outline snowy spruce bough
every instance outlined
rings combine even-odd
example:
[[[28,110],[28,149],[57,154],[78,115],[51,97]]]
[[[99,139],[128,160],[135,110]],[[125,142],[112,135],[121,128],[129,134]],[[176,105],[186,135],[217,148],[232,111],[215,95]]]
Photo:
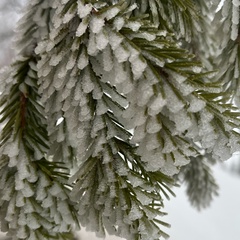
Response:
[[[2,125],[0,155],[0,217],[1,231],[6,232],[14,240],[52,240],[56,239],[69,240],[74,238],[74,232],[83,226],[103,238],[106,233],[122,237],[128,240],[156,240],[168,237],[165,227],[169,226],[164,220],[164,201],[174,194],[172,188],[184,180],[187,185],[187,193],[192,204],[199,209],[208,206],[218,189],[211,172],[211,164],[229,159],[234,152],[239,151],[239,95],[239,0],[227,1],[158,0],[29,0],[16,30],[16,43],[17,57],[10,66],[1,71],[1,121]]]

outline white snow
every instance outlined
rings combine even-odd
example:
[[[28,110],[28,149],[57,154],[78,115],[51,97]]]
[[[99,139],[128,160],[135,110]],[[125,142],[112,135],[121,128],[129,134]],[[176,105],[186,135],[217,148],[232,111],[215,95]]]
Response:
[[[98,116],[101,115],[105,114],[107,112],[109,107],[107,105],[102,99],[99,99],[97,103],[97,109],[96,113]]]
[[[104,24],[105,26],[105,21],[103,17],[104,16],[99,15],[101,16],[96,16],[92,17],[91,22],[90,20],[90,24],[89,26],[92,32],[96,34],[101,32],[103,28]]]
[[[143,215],[143,214],[138,205],[134,202],[132,202],[132,206],[128,216],[129,220],[132,221],[139,219],[141,219]]]
[[[19,153],[19,146],[17,141],[12,141],[14,142],[8,143],[6,144],[4,148],[3,154],[5,154],[9,156],[11,158],[17,156]],[[14,164],[13,166],[15,166]]]
[[[221,0],[219,3],[217,8],[215,12],[217,13],[218,12],[221,10],[225,2],[225,0]]]
[[[23,226],[27,224],[26,214],[23,212],[23,208],[22,210],[21,208],[18,220],[18,224],[21,226]]]
[[[182,110],[177,113],[175,113],[173,117],[174,119],[175,125],[176,123],[176,128],[178,132],[182,133],[186,130],[191,127],[192,123],[191,117],[188,114],[185,110]]]
[[[238,6],[240,6],[240,0],[234,0],[232,1],[233,5]]]
[[[76,34],[77,37],[81,37],[86,31],[88,27],[89,23],[89,19],[88,18],[84,18],[79,25],[77,29]]]
[[[32,201],[28,198],[25,198],[25,204],[23,208],[24,209],[24,213],[26,213],[26,214],[35,212],[35,208],[33,204],[32,205]]]
[[[137,197],[137,198],[141,203],[143,205],[148,205],[152,202],[152,198],[148,196],[147,195],[147,194],[141,191],[136,191]]]
[[[164,88],[166,96],[167,102],[167,106],[170,111],[174,113],[176,113],[180,111],[184,106],[184,104],[181,99],[177,96],[176,95],[170,86],[166,84],[164,84]],[[175,104],[172,104],[173,103]]]
[[[64,15],[63,19],[63,23],[66,24],[70,22],[74,16],[75,16],[76,12],[72,10],[74,9],[70,8],[68,12]]]
[[[25,204],[25,199],[21,191],[17,191],[16,200],[16,206],[19,207],[23,207]]]
[[[138,106],[142,106],[143,107],[147,105],[150,99],[150,98],[154,96],[154,93],[153,86],[146,81],[147,79],[142,80],[144,81],[139,82],[137,92],[137,104]]]
[[[24,184],[23,179],[22,180],[19,176],[19,173],[16,173],[15,178],[15,189],[18,190],[22,190],[24,188]]]
[[[133,56],[132,53],[129,59],[129,60],[131,63],[132,72],[134,76],[134,80],[138,80],[142,76],[144,72],[147,67],[147,64],[145,60],[142,56],[138,55],[136,57],[135,53]]]
[[[54,204],[55,204],[52,196],[49,194],[48,197],[43,200],[42,204],[41,204],[43,208],[48,208],[52,206]]]
[[[66,68],[68,70],[74,69],[72,68],[74,67],[78,56],[78,52],[76,51],[74,52],[72,52],[67,63]]]
[[[234,22],[231,27],[231,31],[232,29],[231,34],[231,38],[232,40],[236,40],[236,39],[238,35],[238,28],[239,28],[238,24],[234,24]]]
[[[105,14],[104,14],[106,18],[108,21],[113,18],[117,16],[116,15],[120,12],[121,9],[118,7],[114,7],[110,8],[109,10],[107,10]]]
[[[54,196],[56,196],[63,191],[62,187],[60,186],[61,185],[55,182],[51,187],[50,189],[49,187],[49,192]]]
[[[167,103],[166,98],[165,100],[160,92],[155,98],[156,99],[151,100],[153,101],[149,103],[149,107],[148,111],[149,115],[153,116],[161,112],[161,111],[166,104]]]
[[[24,226],[20,226],[17,231],[17,235],[16,236],[20,239],[26,239],[28,237],[28,233],[26,227]]]
[[[50,60],[49,63],[51,66],[57,66],[62,59],[63,55],[62,57],[63,53],[61,52],[58,54],[54,54],[52,55]]]
[[[7,209],[7,213],[5,219],[6,220],[9,222],[13,221],[14,215],[16,211],[15,207],[16,195],[15,193],[11,198],[8,205]]]
[[[119,34],[112,31],[110,31],[109,34],[109,39],[111,39],[111,41],[109,42],[112,48],[112,50],[118,49],[117,48],[121,43],[123,41],[123,37]]]
[[[121,30],[125,23],[125,19],[122,17],[116,17],[113,22],[113,24],[115,28],[117,31]]]
[[[143,180],[138,176],[135,176],[135,175],[131,173],[132,174],[128,174],[128,178],[133,187],[137,187],[142,185],[143,184]]]
[[[155,134],[146,134],[145,139],[140,145],[144,144],[147,150],[149,151],[160,148],[161,144],[159,137],[158,133],[159,134],[162,134],[158,132]]]
[[[96,35],[96,45],[98,49],[102,51],[103,50],[106,48],[109,42],[109,40],[108,35],[106,31],[101,31],[97,34]]]
[[[202,110],[204,107],[205,109],[206,104],[205,101],[202,100],[194,96],[191,100],[190,103],[190,107],[188,109],[189,112],[198,112]]]
[[[22,191],[24,197],[28,198],[34,196],[35,192],[36,191],[32,188],[34,187],[32,186],[27,182],[25,180],[24,184],[24,188],[20,191]]]
[[[156,118],[158,117],[149,117],[147,122],[146,129],[147,132],[150,133],[150,134],[159,132],[162,127],[162,126],[161,122]]]
[[[128,49],[127,50],[127,46],[125,46],[122,44],[121,44],[114,50],[114,54],[117,59],[119,63],[126,62],[128,59],[130,55],[130,53]]]
[[[84,4],[82,0],[80,0],[76,3],[78,3],[78,14],[80,18],[84,18],[91,13],[91,12],[93,8],[92,4],[91,3],[85,4]]]
[[[30,229],[35,230],[41,227],[41,226],[36,217],[32,214],[27,214],[27,225]]]
[[[90,71],[90,69],[89,68],[85,68],[83,73],[82,80],[82,88],[84,93],[90,93],[94,88],[94,84],[91,78],[92,77]]]
[[[124,64],[120,63],[115,59],[114,60],[114,66],[115,74],[114,78],[115,76],[114,80],[116,84],[119,84],[125,82],[128,78],[127,72],[126,72],[124,68]]]
[[[88,64],[89,61],[86,48],[83,47],[83,48],[78,59],[78,68],[81,70],[85,68]]]
[[[97,48],[96,39],[96,35],[91,31],[89,35],[89,37],[87,49],[88,54],[92,56],[96,56],[98,54],[99,50]]]
[[[113,66],[113,56],[112,51],[110,47],[110,45],[108,45],[108,47],[107,45],[105,49],[104,49],[102,57],[103,57],[103,66],[104,70],[108,72],[112,70]]]
[[[132,31],[137,32],[140,28],[142,25],[142,23],[137,21],[128,21],[125,25],[125,27],[127,27],[131,29]],[[147,36],[146,38],[147,35],[145,33],[144,37],[148,40],[150,39],[154,40],[155,36],[154,38],[153,35],[149,34],[148,38]],[[143,36],[143,34],[140,35]]]
[[[169,135],[166,133],[162,133],[162,135],[164,139],[164,147],[162,151],[162,153],[170,153],[176,150],[177,148],[177,147],[173,142]]]

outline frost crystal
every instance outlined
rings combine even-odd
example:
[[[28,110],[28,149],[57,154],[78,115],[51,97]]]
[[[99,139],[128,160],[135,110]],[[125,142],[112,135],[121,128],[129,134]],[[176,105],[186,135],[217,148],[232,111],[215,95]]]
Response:
[[[131,29],[135,32],[138,31],[142,24],[140,22],[136,22],[130,21],[132,22],[128,22],[125,26]],[[153,40],[155,39],[150,39]]]
[[[119,63],[124,62],[126,62],[128,59],[130,55],[130,53],[127,48],[126,46],[120,45],[119,46],[116,50],[115,48],[114,54],[117,59]]]
[[[149,114],[153,116],[159,113],[166,104],[167,103],[165,99],[163,98],[161,94],[158,94],[155,98],[150,104],[148,112],[149,112]]]
[[[41,227],[40,223],[38,222],[35,216],[31,214],[27,214],[27,224],[31,229],[35,230]]]
[[[154,133],[159,132],[159,131],[162,127],[162,125],[160,121],[156,118],[149,118],[148,123],[147,121],[146,129],[148,133]]]
[[[134,75],[134,80],[135,80],[139,79],[142,75],[144,71],[147,66],[146,62],[139,56],[131,55],[130,59],[129,59],[131,63],[132,71]]]
[[[87,4],[83,4],[83,1],[78,0],[80,1],[76,2],[78,3],[78,14],[80,18],[84,18],[91,13],[91,12],[93,8],[92,4],[91,3]]]
[[[88,23],[88,18],[84,18],[81,23],[80,23],[78,28],[76,32],[76,36],[79,37],[80,37],[86,32],[88,25],[89,21]]]
[[[192,160],[203,155],[216,160],[225,160],[235,151],[239,150],[238,133],[233,131],[239,126],[239,114],[236,106],[231,102],[238,104],[238,100],[233,99],[233,95],[240,95],[236,87],[239,74],[238,43],[237,39],[239,24],[239,0],[199,3],[199,9],[203,8],[204,20],[212,19],[212,15],[208,13],[208,8],[216,8],[218,23],[214,28],[225,35],[221,42],[210,40],[210,36],[203,40],[204,27],[194,19],[195,7],[184,3],[180,6],[171,1],[164,5],[161,1],[108,1],[32,0],[18,28],[18,57],[1,79],[1,112],[3,125],[0,154],[0,201],[2,206],[0,210],[1,227],[14,239],[62,239],[73,237],[68,235],[79,223],[103,238],[106,232],[130,239],[155,240],[165,236],[156,217],[162,215],[163,195],[167,195],[176,174],[184,174],[185,169],[184,165],[190,164]],[[225,54],[227,61],[220,70],[216,78],[205,72],[206,67],[214,69],[213,65],[221,62],[221,54]],[[187,50],[190,40],[194,37],[194,47],[203,66],[195,61],[195,57]],[[203,59],[204,48],[209,49],[207,58]],[[200,31],[202,26],[201,34],[197,35],[195,31]],[[199,36],[200,47],[195,36]],[[234,84],[227,79],[234,78]],[[211,58],[215,54],[218,58]],[[221,86],[217,86],[221,80]]]
[[[109,20],[115,17],[120,11],[121,10],[117,7],[112,7],[111,9],[110,7],[110,11],[109,9],[105,14],[106,19]]]
[[[121,43],[123,41],[123,37],[122,37],[116,33],[111,31],[109,34],[109,39],[111,39],[111,41],[109,42],[113,50],[117,49],[117,48]]]
[[[91,31],[96,34],[99,33],[100,33],[100,32],[105,24],[105,21],[103,17],[102,19],[102,16],[98,16],[94,17],[91,19],[90,26]]]
[[[190,107],[188,109],[189,112],[198,112],[202,110],[206,105],[206,104],[203,100],[199,99],[198,99],[194,97],[190,103]]]
[[[128,216],[130,221],[136,220],[137,219],[141,219],[141,218],[143,215],[142,211],[140,209],[136,203],[134,202],[133,201],[131,210]]]
[[[114,20],[114,27],[115,27],[117,31],[121,30],[124,25],[125,21],[124,18],[120,17],[116,17]]]
[[[17,156],[19,153],[19,147],[17,143],[18,142],[12,142],[5,146],[3,153],[4,154],[9,154],[7,155],[11,158]]]

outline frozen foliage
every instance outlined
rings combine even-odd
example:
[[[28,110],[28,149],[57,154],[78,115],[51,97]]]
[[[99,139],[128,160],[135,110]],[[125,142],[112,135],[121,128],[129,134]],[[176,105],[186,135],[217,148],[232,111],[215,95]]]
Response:
[[[229,31],[230,29],[231,33],[230,36],[231,40],[236,40],[236,39],[238,36],[239,17],[239,10],[240,2],[237,0],[233,0],[229,1],[221,0],[218,5],[216,11],[217,12],[221,12],[222,14],[223,19],[221,20],[224,22],[224,26],[223,26],[225,31]],[[229,26],[231,26],[230,28],[229,30]],[[230,15],[229,13],[230,11]]]
[[[36,85],[27,85],[28,91],[23,93],[20,86],[22,83],[17,82],[13,86],[19,90],[14,94],[20,98],[19,105],[12,106],[10,101],[5,103],[5,108],[12,111],[11,119],[15,122],[15,126],[12,130],[12,134],[8,132],[7,125],[3,128],[1,143],[6,142],[1,147],[0,151],[1,167],[1,178],[0,197],[1,207],[0,211],[1,219],[1,230],[7,233],[15,239],[32,239],[32,235],[35,234],[35,239],[43,238],[50,239],[57,237],[61,238],[61,233],[67,233],[75,221],[73,215],[70,211],[68,212],[60,207],[55,209],[54,204],[61,206],[64,202],[68,207],[70,202],[67,196],[67,190],[62,183],[55,182],[53,176],[48,176],[49,172],[45,172],[46,169],[51,172],[51,166],[49,162],[43,159],[48,150],[45,144],[41,144],[42,141],[48,142],[44,127],[45,120],[43,116],[39,121],[34,121],[29,111],[36,114],[44,116],[42,106],[27,100],[33,98],[36,94]],[[16,68],[20,69],[25,67],[26,73],[22,80],[26,83],[32,72],[34,72],[34,62],[27,62],[30,60],[26,60],[22,62],[18,61],[14,69]],[[16,117],[22,114],[20,122]],[[36,83],[36,79],[32,78],[32,81]],[[35,130],[35,137],[31,134]],[[34,153],[30,157],[29,151]],[[59,186],[57,192],[55,186]],[[23,128],[21,133],[19,127]],[[12,89],[9,94],[13,94]]]
[[[212,174],[210,167],[210,165],[205,157],[199,157],[195,159],[191,159],[191,163],[184,167],[182,172],[183,174],[184,180],[187,184],[187,190],[189,199],[192,205],[198,208],[199,210],[203,208],[208,207],[212,200],[215,195],[218,195],[218,187]]]
[[[191,187],[208,189],[198,192],[203,199],[203,206],[208,204],[216,188],[214,182],[202,181],[208,170],[204,154],[215,161],[228,159],[232,153],[239,150],[238,134],[236,130],[240,122],[238,110],[231,102],[229,96],[221,92],[222,85],[210,82],[210,73],[205,73],[203,67],[188,50],[181,48],[181,38],[185,43],[192,39],[193,33],[192,28],[199,30],[197,12],[192,1],[187,1],[186,6],[175,0],[165,1],[133,1],[37,0],[29,2],[26,13],[19,24],[17,44],[19,55],[12,66],[4,71],[1,78],[3,132],[1,137],[0,160],[0,200],[2,204],[0,215],[2,229],[15,239],[72,239],[71,232],[78,223],[103,238],[107,232],[131,240],[156,240],[167,235],[160,229],[169,225],[156,217],[162,215],[163,199],[172,193],[170,187],[174,185],[174,175],[183,173],[186,179],[190,179],[197,174]],[[232,12],[232,39],[236,34],[235,28],[238,24],[238,1],[233,1]],[[196,192],[189,190],[189,196],[194,205],[198,205]],[[227,20],[223,10],[226,2],[221,1],[217,8]],[[235,49],[229,58],[230,63],[236,62],[237,50]],[[238,76],[237,70],[233,73]]]
[[[215,35],[222,36],[215,40],[212,36],[207,42],[207,47],[211,44],[215,44],[215,46],[219,46],[211,53],[212,62],[211,60],[211,68],[218,68],[220,69],[217,75],[212,80],[220,80],[223,84],[224,90],[231,94],[231,101],[239,106],[239,99],[240,94],[239,89],[239,29],[239,1],[232,0],[234,1],[215,1],[211,9],[207,9],[206,14],[213,9],[217,12],[216,13],[213,19],[213,25],[216,27],[211,30],[213,36]],[[202,58],[206,59],[207,55]]]
[[[12,66],[5,72],[4,79],[1,83],[1,87],[3,91],[1,102],[2,114],[7,113],[8,122],[2,117],[3,128],[1,134],[0,161],[1,161],[0,174],[0,207],[1,231],[6,232],[13,239],[64,239],[66,234],[72,236],[69,232],[77,222],[74,209],[68,197],[68,190],[57,176],[61,177],[66,175],[66,171],[59,166],[54,165],[45,159],[48,152],[48,138],[46,130],[46,121],[43,107],[39,100],[40,100],[37,87],[36,59],[33,54],[34,46],[45,34],[43,30],[41,34],[40,33],[42,26],[46,31],[46,22],[39,22],[38,15],[44,13],[50,14],[51,9],[50,6],[51,0],[47,4],[42,1],[32,1],[26,10],[26,14],[20,21],[17,33],[23,36],[31,29],[32,35],[28,42],[29,46],[22,45],[24,39],[18,39],[19,55]],[[32,26],[32,16],[35,21]],[[60,168],[62,173],[57,173]],[[7,83],[12,86],[7,87]],[[17,100],[14,105],[13,100]],[[58,191],[55,190],[57,185]]]

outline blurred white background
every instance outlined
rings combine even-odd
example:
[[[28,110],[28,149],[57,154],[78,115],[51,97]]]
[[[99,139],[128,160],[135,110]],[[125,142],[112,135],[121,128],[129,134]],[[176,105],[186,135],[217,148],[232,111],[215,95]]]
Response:
[[[170,240],[240,240],[240,175],[238,176],[224,170],[222,166],[216,166],[214,170],[215,176],[219,185],[219,196],[215,198],[210,207],[200,212],[190,206],[184,191],[184,187],[175,191],[177,197],[166,204],[166,210],[169,214],[166,219],[172,226],[168,233],[171,235]],[[230,161],[226,164],[229,165]]]

